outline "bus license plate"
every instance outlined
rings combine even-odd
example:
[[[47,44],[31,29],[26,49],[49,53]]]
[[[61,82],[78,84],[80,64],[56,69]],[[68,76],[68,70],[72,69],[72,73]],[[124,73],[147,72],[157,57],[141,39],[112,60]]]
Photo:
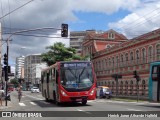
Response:
[[[82,101],[82,99],[76,99],[76,101]]]

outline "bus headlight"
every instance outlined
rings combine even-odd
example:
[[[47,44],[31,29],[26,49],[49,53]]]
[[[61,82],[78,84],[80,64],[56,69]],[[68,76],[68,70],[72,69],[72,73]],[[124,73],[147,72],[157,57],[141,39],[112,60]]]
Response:
[[[61,89],[61,93],[63,96],[67,96],[67,94],[62,90]]]
[[[94,89],[92,89],[92,92],[91,90],[90,95],[93,95],[94,93]]]

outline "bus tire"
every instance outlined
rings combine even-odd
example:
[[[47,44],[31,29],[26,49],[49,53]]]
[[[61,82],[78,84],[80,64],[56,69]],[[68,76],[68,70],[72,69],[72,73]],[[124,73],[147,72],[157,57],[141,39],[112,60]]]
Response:
[[[87,101],[88,100],[82,100],[82,105],[86,105]]]

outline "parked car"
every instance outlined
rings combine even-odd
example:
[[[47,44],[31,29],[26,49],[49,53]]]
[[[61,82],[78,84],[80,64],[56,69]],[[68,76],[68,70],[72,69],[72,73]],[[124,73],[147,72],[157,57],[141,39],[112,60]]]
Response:
[[[111,98],[112,94],[112,93],[109,87],[105,86],[98,86],[97,89],[97,97],[102,98],[107,98],[107,99]]]
[[[39,93],[39,88],[37,87],[32,87],[31,89],[31,93],[35,93],[33,92]]]

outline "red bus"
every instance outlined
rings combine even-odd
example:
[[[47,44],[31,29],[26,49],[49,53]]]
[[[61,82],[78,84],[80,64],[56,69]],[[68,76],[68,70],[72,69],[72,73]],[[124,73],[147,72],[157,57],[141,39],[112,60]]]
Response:
[[[58,62],[55,64],[43,70],[42,71],[41,75],[42,91],[42,96],[45,97],[46,101],[50,100],[54,100],[54,101],[56,104],[64,102],[82,102],[82,103],[84,106],[87,102],[87,100],[94,100],[96,97],[96,76],[93,67],[92,63],[88,61],[74,61],[68,62],[62,61],[64,62]]]

